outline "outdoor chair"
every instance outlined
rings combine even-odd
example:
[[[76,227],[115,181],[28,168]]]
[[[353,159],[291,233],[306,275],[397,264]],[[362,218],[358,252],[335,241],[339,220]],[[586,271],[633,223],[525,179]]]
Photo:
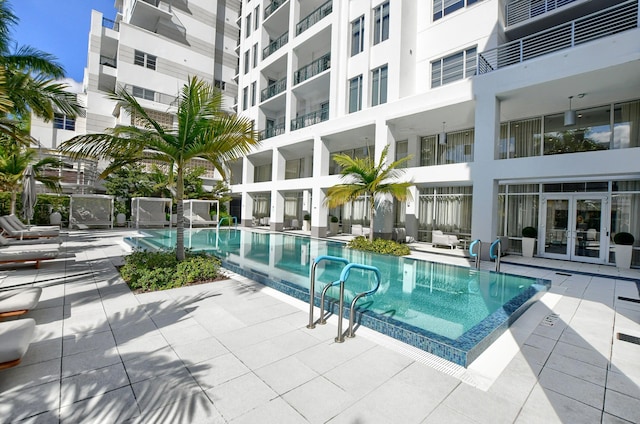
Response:
[[[24,245],[8,246],[0,246],[0,264],[17,263],[34,262],[37,270],[40,266],[40,262],[47,260],[52,260],[57,258],[60,253],[60,247],[53,244],[38,244],[32,245],[22,244]]]
[[[42,238],[31,238],[23,239],[7,238],[1,235],[0,236],[0,246],[22,246],[48,244],[56,244],[60,245],[63,241],[60,237]]]
[[[42,288],[38,287],[29,287],[27,288],[15,289],[4,291],[0,291],[0,318],[4,318],[18,316],[26,313],[37,306],[39,300],[42,293]]]
[[[5,322],[0,323],[0,370],[12,367],[18,365],[26,352],[33,337],[35,329],[35,322],[32,318],[23,319]]]
[[[10,223],[13,223],[14,227],[24,231],[55,231],[60,229],[60,226],[57,225],[43,226],[32,225],[28,226],[21,221],[15,214],[11,214],[4,217],[9,220]]]
[[[5,215],[0,218],[0,226],[3,230],[2,234],[5,234],[9,237],[21,239],[33,238],[59,237],[60,232],[59,229],[51,230],[23,230],[15,226]]]
[[[441,245],[447,246],[453,249],[459,245],[460,243],[456,235],[446,235],[440,230],[432,230],[432,246],[436,247],[437,246]]]

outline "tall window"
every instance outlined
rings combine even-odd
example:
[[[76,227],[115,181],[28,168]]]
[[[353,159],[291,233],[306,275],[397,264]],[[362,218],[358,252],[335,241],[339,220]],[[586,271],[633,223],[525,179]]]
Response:
[[[256,42],[252,48],[253,64],[253,68],[255,68],[257,66],[258,62],[258,45]]]
[[[134,64],[136,65],[145,67],[154,70],[156,69],[156,63],[157,57],[135,49],[134,56]]]
[[[259,14],[260,8],[259,4],[255,9],[254,12],[254,30],[258,30],[259,24],[259,20],[260,12]]]
[[[477,48],[473,47],[436,60],[432,62],[432,75],[431,88],[436,87],[475,75],[476,69],[476,60]]]
[[[250,52],[251,51],[247,50],[244,55],[244,72],[245,74],[249,72],[250,66]]]
[[[363,80],[362,75],[360,75],[351,79],[349,83],[349,113],[355,112],[361,110],[362,106],[362,86]]]
[[[263,165],[254,167],[254,182],[264,182],[272,180],[272,164],[267,164]]]
[[[468,186],[454,187],[443,187],[421,188],[419,192],[419,198],[418,235],[420,241],[431,241],[432,231],[437,230],[458,235],[462,237],[470,237],[471,231],[472,199],[472,187]]]
[[[75,131],[75,118],[68,116],[64,114],[56,113],[54,114],[53,127],[56,129],[61,129],[66,130]]]
[[[372,71],[372,106],[383,104],[387,102],[387,79],[388,69],[387,65],[385,65]]]
[[[548,115],[544,117],[544,155],[548,155],[590,151],[601,150],[608,150],[610,147],[611,133],[610,116],[610,106],[602,106],[578,111],[576,123],[570,126],[564,126],[564,114]]]
[[[408,140],[404,140],[402,141],[398,141],[396,144],[396,156],[395,161],[399,160],[408,156]],[[408,166],[408,161],[406,161],[401,164],[400,164],[399,168],[407,168]]]
[[[389,2],[387,1],[378,6],[374,10],[374,45],[386,40],[389,38]]]
[[[243,102],[242,106],[243,110],[246,110],[248,106],[248,87],[244,87],[243,90]]]
[[[421,151],[420,166],[426,166],[473,162],[474,152],[474,129],[461,130],[463,131],[449,132],[446,135],[446,142],[440,142],[438,135],[425,136],[421,138]]]
[[[251,33],[251,26],[252,22],[251,13],[250,13],[246,16],[245,25],[245,37],[249,37]]]
[[[352,32],[351,47],[351,57],[363,51],[364,49],[364,16],[362,16],[357,19],[351,23]]]
[[[251,83],[251,106],[255,106],[256,102],[256,83],[255,81]]]
[[[541,128],[542,122],[541,118],[534,118],[530,119],[520,120],[501,124],[500,133],[500,139],[498,151],[498,159],[517,158],[522,157],[539,156],[542,139]]]

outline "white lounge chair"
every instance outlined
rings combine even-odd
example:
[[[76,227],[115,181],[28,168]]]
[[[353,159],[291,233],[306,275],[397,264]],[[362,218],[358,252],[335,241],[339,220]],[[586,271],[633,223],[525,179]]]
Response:
[[[10,237],[21,239],[33,238],[59,237],[60,232],[59,229],[51,230],[23,230],[15,226],[5,215],[0,218],[0,225],[3,229],[3,233]]]
[[[51,244],[56,244],[60,245],[63,241],[60,237],[42,238],[30,238],[24,239],[6,238],[0,235],[0,246],[26,246],[30,245]]]
[[[40,268],[40,262],[47,260],[52,260],[57,258],[60,253],[60,245],[49,244],[26,245],[6,246],[0,247],[0,264],[15,263],[35,262],[36,268]]]
[[[456,235],[446,235],[440,230],[432,230],[432,246],[439,246],[437,245],[443,246],[442,245],[450,247],[452,249],[456,248],[460,243]]]
[[[36,307],[40,298],[43,289],[39,287],[29,287],[27,288],[16,289],[4,291],[0,291],[0,318],[12,317],[21,315]]]
[[[28,226],[21,221],[16,215],[12,214],[5,216],[16,228],[26,231],[32,230],[35,231],[55,231],[60,229],[59,225],[42,226],[32,225]]]
[[[0,323],[0,370],[12,367],[18,365],[26,352],[32,339],[35,328],[35,322],[32,318],[4,322]]]

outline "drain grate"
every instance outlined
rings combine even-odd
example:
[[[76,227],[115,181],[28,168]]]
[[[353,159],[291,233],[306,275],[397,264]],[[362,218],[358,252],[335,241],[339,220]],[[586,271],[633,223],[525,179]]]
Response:
[[[556,272],[557,275],[566,276],[572,276],[572,274],[561,272]]]
[[[558,321],[560,317],[559,314],[558,314],[553,313],[548,315],[542,320],[541,324],[546,326],[553,327]]]
[[[622,333],[617,333],[617,338],[620,340],[640,345],[640,338],[626,334]]]
[[[618,296],[619,301],[620,300],[632,302],[636,303],[640,303],[640,299],[636,299],[622,296]]]

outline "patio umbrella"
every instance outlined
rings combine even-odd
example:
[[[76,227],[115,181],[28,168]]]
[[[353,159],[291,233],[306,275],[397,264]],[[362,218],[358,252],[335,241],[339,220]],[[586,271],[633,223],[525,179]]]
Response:
[[[28,165],[24,172],[23,177],[23,191],[22,195],[23,213],[23,217],[27,220],[27,224],[30,225],[30,222],[33,218],[35,207],[37,200],[35,176],[32,165]]]

